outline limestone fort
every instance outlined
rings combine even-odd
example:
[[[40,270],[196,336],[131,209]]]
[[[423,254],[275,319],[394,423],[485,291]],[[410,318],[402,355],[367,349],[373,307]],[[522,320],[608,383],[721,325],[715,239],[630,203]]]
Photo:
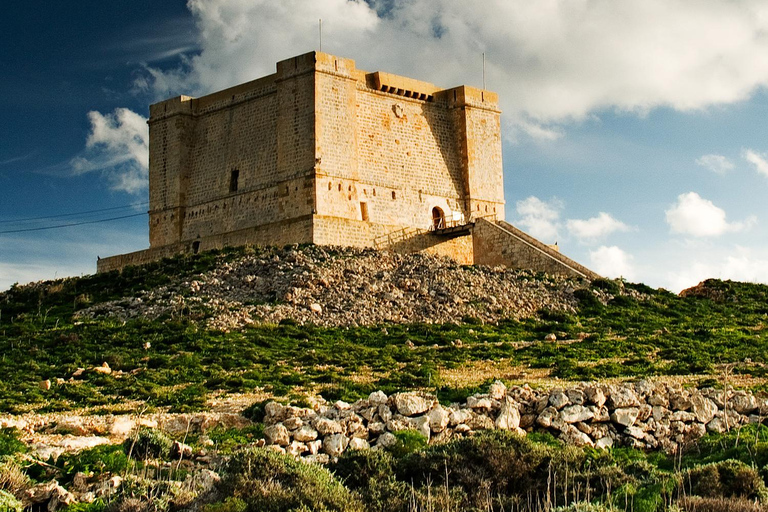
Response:
[[[461,263],[499,265],[591,278],[597,275],[562,254],[555,248],[539,241],[505,222],[500,117],[497,93],[466,86],[441,89],[429,83],[381,72],[370,73],[356,68],[355,61],[319,52],[313,52],[278,62],[274,74],[199,98],[180,96],[149,106],[149,249],[98,260],[99,273],[172,256],[228,246],[307,243],[380,248],[403,252],[423,251],[451,257]]]

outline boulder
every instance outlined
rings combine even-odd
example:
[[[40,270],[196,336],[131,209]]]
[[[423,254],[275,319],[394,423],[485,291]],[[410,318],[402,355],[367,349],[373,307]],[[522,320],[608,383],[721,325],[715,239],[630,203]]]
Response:
[[[383,448],[391,447],[397,443],[397,439],[392,433],[388,432],[384,432],[384,433],[380,435],[376,443],[376,446]]]
[[[293,438],[297,441],[305,443],[310,441],[314,441],[318,437],[318,433],[315,429],[308,425],[303,425],[297,430],[293,434]]]
[[[639,404],[639,400],[635,392],[631,389],[627,387],[613,386],[610,391],[610,395],[607,401],[609,408],[616,409],[621,409],[638,406]]]
[[[502,404],[500,412],[493,425],[498,429],[507,430],[518,430],[520,423],[520,413],[517,404],[510,398],[506,398]]]
[[[414,393],[399,393],[394,396],[394,402],[398,412],[405,416],[415,416],[423,413],[429,410],[431,403],[426,400],[425,398]]]
[[[561,390],[555,390],[550,394],[549,399],[549,404],[553,407],[557,409],[561,409],[570,403],[567,395]]]
[[[562,409],[559,413],[559,415],[564,423],[573,423],[582,422],[590,420],[594,417],[594,413],[588,408],[581,405],[571,405]]]
[[[488,394],[491,399],[502,401],[501,400],[505,397],[507,388],[501,381],[497,380],[490,385]]]
[[[269,445],[288,446],[290,443],[290,435],[288,429],[280,423],[266,426],[263,433]]]
[[[583,391],[585,396],[589,403],[596,405],[598,407],[602,407],[606,401],[606,397],[601,387],[594,385],[585,387]]]
[[[380,390],[373,392],[369,395],[368,400],[371,406],[376,405],[386,404],[388,400],[387,395],[383,391]]]
[[[436,433],[441,432],[448,426],[450,419],[449,412],[440,405],[438,405],[430,410],[427,415],[428,416],[431,430]]]
[[[325,453],[332,457],[337,457],[341,455],[347,447],[349,443],[349,439],[343,434],[331,434],[323,439],[323,449]]]
[[[717,406],[713,401],[698,394],[696,394],[691,399],[691,405],[692,403],[691,411],[695,416],[697,421],[704,424],[709,423],[714,417],[718,410]]]
[[[318,417],[314,422],[314,427],[320,435],[324,436],[332,434],[342,433],[344,429],[341,423],[324,417]]]
[[[639,409],[635,407],[626,407],[624,408],[619,408],[615,409],[611,416],[611,420],[615,423],[627,427],[634,425],[639,413]]]
[[[740,414],[746,415],[751,413],[758,409],[758,400],[752,395],[742,391],[737,391],[728,401],[728,406]]]
[[[351,450],[367,450],[370,448],[370,444],[366,440],[359,438],[353,438],[349,440],[348,449]]]
[[[594,446],[594,443],[590,437],[582,432],[572,425],[566,425],[561,433],[560,437],[565,443],[581,447],[584,446]]]

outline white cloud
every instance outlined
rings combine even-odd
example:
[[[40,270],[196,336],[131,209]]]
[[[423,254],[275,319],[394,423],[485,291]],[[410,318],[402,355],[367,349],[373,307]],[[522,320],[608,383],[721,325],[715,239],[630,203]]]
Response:
[[[137,194],[148,187],[148,132],[147,119],[125,108],[118,108],[113,113],[104,114],[94,111],[87,113],[91,126],[91,130],[86,141],[86,148],[84,154],[70,160],[70,165],[75,175],[96,171],[103,173],[111,183],[113,189]]]
[[[726,212],[708,200],[701,198],[695,191],[679,195],[676,204],[672,205],[670,209],[666,210],[666,220],[670,227],[672,233],[677,233],[699,237],[713,237],[720,236],[726,233],[742,231],[751,227],[756,222],[756,218],[751,217],[744,221],[729,223],[726,219]]]
[[[564,208],[560,199],[554,198],[549,201],[543,201],[536,197],[532,196],[524,200],[517,201],[516,206],[517,214],[521,216],[515,223],[520,226],[531,235],[548,243],[556,242],[558,237],[560,211]]]
[[[768,84],[768,38],[763,37],[768,23],[768,5],[764,1],[712,2],[653,0],[620,3],[591,0],[575,2],[531,2],[524,0],[487,0],[481,5],[451,0],[401,0],[366,2],[357,0],[191,0],[187,3],[198,24],[200,52],[189,56],[177,70],[164,71],[150,68],[149,79],[159,95],[209,92],[274,72],[274,62],[318,48],[317,19],[323,18],[323,50],[356,59],[363,69],[392,71],[448,86],[463,83],[482,85],[481,52],[487,55],[488,88],[499,90],[505,115],[520,129],[547,138],[556,137],[558,123],[583,119],[592,112],[607,108],[644,113],[658,105],[686,111],[743,100],[759,87]]]
[[[695,285],[708,278],[729,279],[739,281],[768,283],[768,253],[762,256],[754,254],[752,250],[741,247],[735,247],[730,254],[718,254],[710,257],[704,256],[693,257],[681,267],[672,272],[667,273],[666,280],[669,284],[669,289],[676,292]]]
[[[630,230],[629,226],[611,216],[610,214],[601,211],[597,216],[586,220],[576,219],[571,219],[567,221],[567,227],[569,232],[583,242],[587,242],[602,238],[619,231],[625,232]]]
[[[623,277],[629,280],[634,280],[636,275],[633,263],[633,257],[618,247],[614,246],[602,246],[594,251],[590,251],[591,268],[597,273],[606,277],[613,278]]]
[[[764,154],[758,153],[751,149],[744,149],[742,153],[743,158],[749,162],[754,165],[755,169],[760,173],[768,177],[768,157]]]
[[[724,156],[715,154],[708,154],[702,156],[696,160],[697,164],[710,170],[718,174],[725,174],[734,168],[734,164],[729,159]]]

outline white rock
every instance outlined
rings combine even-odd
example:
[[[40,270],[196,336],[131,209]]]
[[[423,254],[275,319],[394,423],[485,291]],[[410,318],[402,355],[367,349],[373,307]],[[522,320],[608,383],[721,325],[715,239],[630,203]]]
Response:
[[[394,401],[398,412],[405,416],[414,416],[426,412],[430,407],[431,403],[421,396],[414,393],[399,393],[394,396]]]
[[[560,436],[562,440],[568,444],[579,446],[594,446],[594,443],[590,437],[582,432],[572,425],[566,425]]]
[[[497,380],[490,385],[489,390],[489,397],[496,400],[502,400],[506,393],[507,388],[501,381]]]
[[[384,433],[380,435],[376,443],[376,445],[380,447],[385,448],[395,445],[397,443],[397,439],[392,433],[388,432],[384,432]]]
[[[615,409],[619,409],[631,407],[639,405],[639,400],[634,391],[626,387],[613,386],[608,400],[609,406]]]
[[[691,411],[695,416],[697,421],[705,424],[710,422],[714,417],[718,410],[717,405],[711,400],[702,396],[697,394],[691,398],[692,406]]]
[[[307,446],[303,443],[294,440],[288,445],[286,449],[286,453],[295,456],[299,456],[304,453],[309,451]]]
[[[590,420],[594,417],[594,413],[588,408],[581,405],[571,405],[564,408],[559,414],[565,423],[573,423],[582,422]]]
[[[635,422],[637,418],[639,413],[639,409],[634,407],[629,407],[627,408],[619,408],[615,410],[611,415],[611,420],[615,423],[627,427],[632,426]]]
[[[375,405],[386,404],[388,400],[387,395],[383,391],[380,390],[373,392],[369,395],[368,400],[371,405]]]
[[[473,416],[472,410],[467,409],[452,409],[449,415],[449,425],[454,426],[470,421]]]
[[[554,419],[558,417],[558,410],[554,407],[548,407],[536,418],[536,423],[542,427],[546,428],[550,428]]]
[[[349,440],[347,437],[342,434],[331,434],[323,439],[323,449],[329,456],[336,457],[340,456],[348,446]]]
[[[738,391],[728,400],[728,406],[740,414],[749,414],[755,411],[759,406],[757,399],[752,395],[742,391]]]
[[[365,439],[357,438],[353,438],[349,441],[348,448],[350,450],[367,450],[370,448],[370,444]]]
[[[601,408],[606,402],[606,397],[602,389],[596,385],[592,385],[585,388],[584,393],[588,401],[589,402]]]
[[[290,435],[288,430],[283,424],[278,423],[276,424],[267,426],[264,430],[264,435],[268,444],[272,445],[287,446],[290,444]]]
[[[608,449],[612,447],[613,445],[613,440],[609,437],[606,436],[599,439],[595,442],[595,448],[602,449]]]
[[[296,441],[303,442],[307,442],[315,440],[318,436],[318,432],[314,429],[308,425],[303,425],[297,430],[293,433],[293,437]]]
[[[343,432],[343,426],[339,422],[322,417],[318,417],[314,422],[314,427],[320,435],[325,436],[331,434],[335,434]]]
[[[468,408],[475,409],[480,409],[488,411],[492,408],[492,402],[490,398],[484,397],[477,397],[471,396],[467,398],[466,404]]]
[[[567,396],[563,391],[559,390],[555,390],[550,394],[549,399],[549,404],[557,409],[561,409],[570,403],[570,402]]]
[[[118,416],[114,418],[114,419],[110,428],[110,435],[118,437],[123,438],[127,437],[133,429],[135,425],[135,421],[129,416]]]
[[[696,416],[692,413],[685,411],[680,410],[673,412],[670,418],[671,421],[678,421],[682,422],[689,423],[695,420]]]
[[[390,408],[385,404],[381,404],[378,408],[378,413],[380,418],[382,422],[386,423],[391,420],[393,415]]]
[[[309,307],[312,312],[318,314],[322,314],[323,310],[322,306],[318,303],[312,303]]]
[[[322,440],[314,440],[316,441],[311,441],[306,443],[309,453],[313,455],[317,455],[319,453],[323,443]]]
[[[497,429],[508,430],[515,430],[519,428],[520,422],[520,413],[517,404],[510,398],[507,396],[503,403],[499,414],[494,424]]]
[[[436,433],[441,432],[446,428],[450,420],[450,414],[439,404],[430,410],[427,415],[428,416],[431,430]]]
[[[368,427],[369,433],[375,436],[385,432],[386,428],[385,424],[381,422],[372,422],[367,425],[369,426]]]

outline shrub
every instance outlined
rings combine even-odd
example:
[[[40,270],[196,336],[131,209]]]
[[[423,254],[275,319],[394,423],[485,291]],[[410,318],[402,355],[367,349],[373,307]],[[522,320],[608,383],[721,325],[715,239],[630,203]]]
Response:
[[[172,442],[168,437],[159,430],[147,428],[141,428],[134,437],[129,437],[123,444],[123,450],[128,456],[143,460],[168,456],[171,448]]]
[[[242,500],[238,498],[226,498],[223,502],[219,502],[205,505],[202,509],[202,512],[246,512],[247,508],[247,504]]]
[[[0,490],[0,510],[4,511],[13,512],[22,512],[23,508],[23,504],[11,494],[5,491]]]
[[[744,498],[765,501],[768,497],[765,485],[757,470],[738,460],[726,460],[724,461],[705,465],[689,470],[687,479],[690,483],[692,493],[703,497]]]
[[[29,478],[15,461],[11,460],[8,460],[0,464],[0,491],[6,491],[14,495],[29,486],[30,482]]]
[[[680,499],[677,503],[680,508],[686,512],[764,512],[763,506],[744,499],[705,498],[694,496],[687,496]]]
[[[248,448],[234,455],[226,466],[226,473],[221,485],[224,495],[239,499],[247,504],[246,511],[275,512],[298,510],[353,512],[363,511],[362,505],[350,491],[325,468],[318,465],[302,463],[290,456],[262,448]]]
[[[389,448],[390,452],[398,458],[425,448],[428,444],[427,438],[419,432],[414,430],[403,430],[393,433],[397,440],[396,444]]]
[[[116,474],[125,471],[128,466],[128,458],[126,454],[123,450],[123,445],[101,445],[75,453],[70,453],[62,454],[56,461],[56,466],[60,468],[63,474],[62,481],[68,481],[72,479],[76,473],[80,472],[87,473],[93,473],[97,475],[108,473]],[[137,449],[134,445],[134,456]]]
[[[4,456],[13,455],[17,453],[22,453],[26,451],[26,446],[19,438],[19,434],[18,430],[10,428],[5,428],[0,430],[0,457]]]

